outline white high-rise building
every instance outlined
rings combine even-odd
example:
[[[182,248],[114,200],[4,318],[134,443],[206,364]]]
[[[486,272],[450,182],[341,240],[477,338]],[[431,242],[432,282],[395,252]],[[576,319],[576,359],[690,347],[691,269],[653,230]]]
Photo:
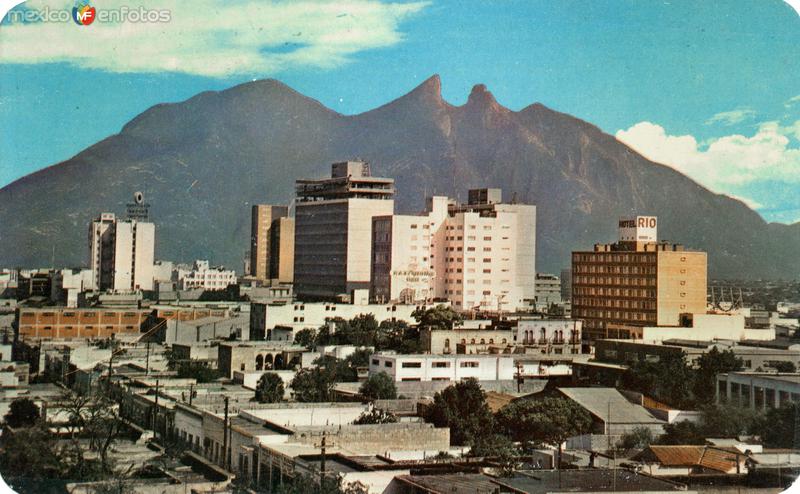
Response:
[[[525,308],[534,299],[536,282],[535,257],[536,210],[534,205],[502,204],[500,189],[477,189],[469,191],[469,203],[460,205],[444,197],[430,197],[426,214],[419,216],[395,215],[378,217],[373,220],[372,297],[377,300],[411,303],[437,298],[450,300],[455,308],[462,310],[482,310],[501,311]]]
[[[153,223],[117,219],[113,213],[103,213],[89,225],[89,251],[93,288],[101,290],[127,291],[134,290],[153,290],[153,275],[155,235],[155,227]]]

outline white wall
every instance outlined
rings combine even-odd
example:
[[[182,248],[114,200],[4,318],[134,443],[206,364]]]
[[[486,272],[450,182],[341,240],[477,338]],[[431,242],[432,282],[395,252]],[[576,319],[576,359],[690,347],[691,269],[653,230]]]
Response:
[[[384,372],[398,382],[406,380],[432,381],[439,380],[457,381],[467,378],[474,378],[480,381],[509,380],[514,378],[515,370],[513,357],[507,356],[483,355],[387,355],[375,354],[370,358],[369,375]]]

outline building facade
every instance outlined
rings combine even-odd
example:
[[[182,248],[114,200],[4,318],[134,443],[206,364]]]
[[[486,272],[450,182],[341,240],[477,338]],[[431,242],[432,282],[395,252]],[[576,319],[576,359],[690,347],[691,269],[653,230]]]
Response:
[[[120,220],[112,213],[103,213],[89,226],[89,264],[91,268],[93,288],[100,290],[128,291],[133,290],[152,290],[155,240],[155,224],[133,220]]]
[[[193,265],[191,270],[177,269],[176,273],[179,290],[186,290],[199,289],[213,291],[220,290],[224,290],[230,285],[234,285],[238,282],[235,271],[225,269],[221,267],[211,267],[208,260],[196,260]]]
[[[537,273],[536,278],[536,304],[537,308],[541,307],[546,308],[552,304],[560,304],[562,301],[562,295],[561,281],[557,275],[542,273]]]
[[[438,355],[426,354],[412,355],[386,354],[376,353],[370,359],[369,374],[373,375],[384,372],[397,382],[422,381],[458,381],[469,378],[473,378],[479,381],[501,381],[514,379],[516,370],[513,357],[506,355]]]
[[[289,283],[293,282],[294,246],[294,219],[288,216],[288,206],[280,206],[260,204],[252,206],[251,217],[251,238],[249,272],[251,276],[264,281],[275,280],[281,283]]]
[[[685,250],[681,244],[658,243],[656,234],[657,218],[650,216],[620,219],[620,235],[617,244],[596,244],[593,251],[572,252],[572,317],[584,321],[583,333],[587,339],[640,337],[643,326],[680,326],[681,316],[687,314],[704,313],[706,309],[707,271],[707,253]]]
[[[442,196],[429,198],[426,213],[420,216],[395,215],[378,217],[373,220],[373,248],[371,290],[374,299],[417,303],[434,298],[450,300],[455,308],[461,310],[499,311],[521,309],[535,299],[535,205],[502,204],[500,189],[477,189],[469,191],[469,203],[460,205]]]
[[[69,338],[107,338],[120,333],[129,333],[138,334],[150,311],[141,309],[127,308],[83,308],[77,309],[62,307],[32,308],[17,308],[15,324],[22,339],[35,339],[44,338],[48,339]]]
[[[372,177],[368,163],[356,161],[333,163],[330,178],[315,180],[300,180],[296,182],[294,274],[295,292],[299,297],[326,299],[346,297],[355,289],[368,289],[370,284],[372,220],[375,216],[392,215],[394,208],[394,180],[387,178]]]

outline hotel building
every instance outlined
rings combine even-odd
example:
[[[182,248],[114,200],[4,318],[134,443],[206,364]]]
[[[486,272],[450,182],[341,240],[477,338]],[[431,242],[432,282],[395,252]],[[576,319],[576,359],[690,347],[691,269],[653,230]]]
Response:
[[[572,318],[584,320],[583,333],[590,342],[602,338],[641,338],[645,326],[680,326],[682,315],[706,313],[707,269],[707,256],[706,252],[688,251],[680,244],[658,243],[657,238],[657,218],[652,216],[639,216],[632,218],[622,218],[619,223],[619,242],[612,244],[596,244],[593,251],[572,252]]]
[[[468,203],[459,205],[445,197],[429,197],[426,213],[418,216],[400,215],[377,216],[373,221],[373,246],[371,292],[374,299],[381,301],[398,301],[402,303],[417,303],[434,298],[451,300],[454,308],[461,310],[499,311],[522,309],[535,297],[535,252],[536,210],[534,205],[502,204],[500,189],[470,189]]]
[[[127,291],[136,290],[153,290],[155,227],[153,223],[130,220],[118,220],[113,213],[103,213],[90,224],[88,238],[93,287],[99,290]]]
[[[330,178],[314,180],[298,180],[296,184],[294,274],[295,292],[299,297],[324,299],[347,298],[354,289],[369,289],[372,237],[372,219],[376,216],[392,215],[394,207],[394,179],[373,177],[368,163],[357,161],[333,163]]]
[[[251,224],[250,275],[262,281],[276,280],[281,283],[292,283],[293,279],[294,259],[294,219],[288,216],[288,207],[261,204],[252,206]]]

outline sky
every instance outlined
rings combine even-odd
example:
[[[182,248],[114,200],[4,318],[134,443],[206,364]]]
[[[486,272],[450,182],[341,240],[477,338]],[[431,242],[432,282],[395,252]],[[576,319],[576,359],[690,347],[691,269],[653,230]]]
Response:
[[[126,122],[156,103],[182,101],[203,90],[218,90],[255,79],[274,78],[344,114],[358,114],[401,96],[433,74],[441,75],[443,97],[452,104],[464,104],[473,84],[485,83],[501,104],[516,111],[536,101],[589,121],[651,159],[673,167],[715,192],[739,198],[771,222],[800,222],[800,15],[782,0],[681,1],[675,0],[528,0],[476,1],[414,0],[283,1],[243,0],[95,0],[95,21],[83,26],[67,18],[75,2],[30,0],[17,7],[0,23],[0,186],[69,157],[119,130]]]

